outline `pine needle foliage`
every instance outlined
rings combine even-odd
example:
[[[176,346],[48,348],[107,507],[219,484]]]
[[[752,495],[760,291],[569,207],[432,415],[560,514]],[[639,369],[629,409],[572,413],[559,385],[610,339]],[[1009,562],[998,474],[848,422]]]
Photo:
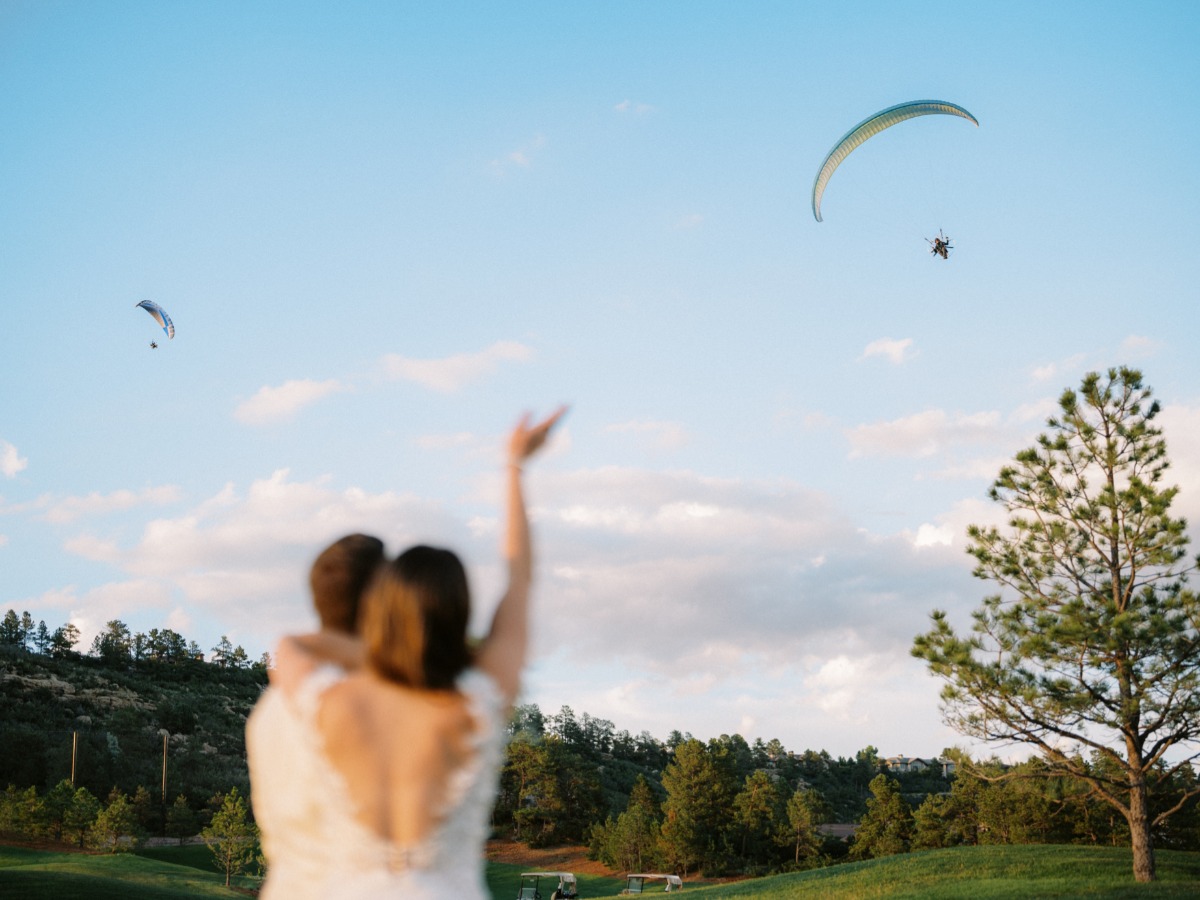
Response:
[[[1152,830],[1178,811],[1197,790],[1190,765],[1200,754],[1200,601],[1185,583],[1200,561],[1189,556],[1185,521],[1170,514],[1179,488],[1162,484],[1169,464],[1165,439],[1154,421],[1161,408],[1137,370],[1123,368],[1085,375],[1079,390],[1065,390],[1045,433],[1000,471],[989,495],[1008,512],[1008,527],[970,526],[968,551],[976,560],[975,576],[1001,586],[974,613],[970,636],[956,634],[943,610],[932,613],[932,630],[915,638],[913,652],[944,680],[943,713],[947,723],[976,740],[1032,745],[1043,758],[1046,777],[1072,776],[1087,784],[1093,795],[1117,810],[1129,823],[1135,879],[1150,882],[1155,876]]]

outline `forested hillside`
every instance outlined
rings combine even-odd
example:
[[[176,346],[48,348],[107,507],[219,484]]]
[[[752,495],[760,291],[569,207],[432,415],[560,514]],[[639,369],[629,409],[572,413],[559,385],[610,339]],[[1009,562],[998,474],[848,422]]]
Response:
[[[166,760],[166,803],[183,793],[197,810],[214,795],[236,787],[248,789],[244,744],[244,720],[267,681],[265,665],[216,653],[207,661],[197,647],[168,629],[134,636],[117,621],[97,639],[90,654],[77,653],[70,642],[32,646],[6,627],[0,629],[0,680],[4,701],[0,717],[0,785],[46,789],[74,775],[75,784],[102,798],[115,788],[133,795],[140,786],[162,800],[164,755]],[[2,624],[10,626],[11,611]]]

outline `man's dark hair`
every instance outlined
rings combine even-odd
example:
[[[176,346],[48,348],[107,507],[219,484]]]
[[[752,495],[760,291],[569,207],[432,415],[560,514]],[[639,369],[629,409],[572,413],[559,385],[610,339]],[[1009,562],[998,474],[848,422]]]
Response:
[[[361,534],[351,534],[336,541],[318,556],[311,569],[310,582],[314,604],[323,628],[352,634],[356,632],[360,599],[363,591],[383,559],[384,543],[375,537]]]

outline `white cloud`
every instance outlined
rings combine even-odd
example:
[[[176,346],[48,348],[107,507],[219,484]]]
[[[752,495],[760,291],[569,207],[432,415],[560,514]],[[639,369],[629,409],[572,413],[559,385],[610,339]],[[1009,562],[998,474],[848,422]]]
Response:
[[[614,106],[615,111],[625,114],[644,115],[654,111],[655,107],[649,104],[629,100],[625,99]]]
[[[337,379],[321,381],[301,379],[287,381],[277,387],[263,386],[254,396],[238,405],[234,411],[234,417],[243,424],[262,425],[291,419],[303,408],[331,394],[348,389]]]
[[[645,439],[652,448],[659,450],[674,450],[684,445],[689,437],[681,424],[673,422],[650,420],[636,420],[605,426],[604,431],[610,433],[634,435]]]
[[[898,365],[902,364],[913,358],[917,353],[911,352],[914,340],[907,338],[898,340],[889,338],[881,338],[868,344],[859,358],[861,360],[876,356],[882,356],[892,363]]]
[[[1161,341],[1144,336],[1130,335],[1120,343],[1119,352],[1123,360],[1143,360],[1154,356],[1163,345]]]
[[[4,534],[0,534],[0,548],[8,544],[9,540],[8,536]]]
[[[1200,407],[1177,404],[1164,405],[1156,421],[1163,433],[1167,446],[1167,454],[1172,464],[1163,477],[1163,485],[1177,485],[1181,488],[1172,506],[1172,513],[1187,518],[1193,540],[1200,544]]]
[[[306,578],[308,565],[321,548],[337,537],[356,531],[378,534],[391,550],[421,540],[457,546],[469,542],[469,531],[435,506],[409,495],[387,492],[372,494],[357,488],[334,489],[326,478],[301,483],[290,479],[286,469],[251,483],[244,493],[229,485],[177,516],[148,521],[139,539],[131,545],[116,536],[100,533],[79,534],[64,542],[67,553],[120,570],[128,579],[107,585],[101,595],[91,592],[78,597],[73,587],[45,595],[34,604],[67,606],[93,624],[151,607],[160,612],[141,628],[162,627],[161,611],[171,605],[173,621],[195,621],[212,628],[214,621],[238,643],[266,650],[286,631],[310,627],[314,621],[308,604]]]
[[[664,736],[667,728],[684,727],[704,736],[760,728],[794,746],[845,747],[896,715],[935,744],[930,753],[951,742],[937,732],[936,685],[908,661],[908,648],[933,607],[960,609],[976,596],[963,553],[937,545],[917,548],[912,535],[871,536],[840,514],[825,495],[790,481],[748,481],[613,467],[563,473],[548,466],[530,477],[529,492],[539,567],[534,604],[535,664],[528,696],[615,718],[620,726]],[[69,552],[117,569],[124,577],[86,594],[69,587],[25,605],[68,609],[90,638],[109,618],[120,617],[136,631],[167,625],[208,648],[223,633],[256,655],[288,631],[313,626],[304,577],[311,560],[326,542],[354,530],[383,536],[391,552],[421,539],[457,548],[467,561],[477,602],[476,624],[489,618],[505,578],[497,550],[498,488],[488,499],[496,513],[469,521],[410,495],[335,487],[328,478],[296,482],[282,469],[245,487],[227,485],[179,514],[150,521],[136,541],[103,532],[79,535],[67,542]],[[954,511],[929,526],[938,535],[968,513]],[[680,716],[661,720],[664,703],[678,708]],[[896,680],[879,687],[880,673],[892,673]]]
[[[501,175],[513,168],[527,169],[531,167],[536,153],[545,146],[545,137],[541,134],[537,134],[529,141],[499,158],[491,160],[489,167],[496,175]]]
[[[674,227],[678,230],[689,230],[699,228],[705,222],[705,217],[699,213],[692,213],[683,216],[676,220]]]
[[[1085,358],[1083,354],[1075,354],[1061,361],[1051,362],[1032,368],[1030,374],[1033,381],[1042,382],[1057,378],[1065,378],[1070,377],[1079,370],[1083,363]]]
[[[954,445],[971,444],[995,445],[1004,441],[1005,433],[999,412],[961,413],[950,414],[943,410],[934,409],[890,421],[856,426],[844,431],[851,447],[850,458],[867,457],[903,457],[918,458],[931,457]]]
[[[123,621],[134,631],[143,630],[130,624],[140,614],[148,610],[162,610],[168,605],[170,597],[169,586],[147,579],[133,579],[107,583],[80,593],[74,585],[47,591],[39,596],[22,600],[19,607],[29,609],[34,618],[45,620],[52,631],[57,625],[54,614],[61,610],[66,611],[66,619],[80,630],[80,639],[75,649],[86,653],[94,638],[104,627],[107,622],[116,619]],[[161,627],[161,622],[156,622],[154,627]]]
[[[1010,416],[1013,421],[1019,423],[1036,422],[1039,426],[1044,425],[1046,421],[1060,410],[1057,400],[1051,397],[1045,397],[1040,400],[1019,405]]]
[[[913,541],[915,547],[950,546],[953,544],[955,536],[951,528],[946,525],[934,525],[925,522],[919,527]]]
[[[569,646],[578,657],[625,661],[640,671],[670,672],[673,679],[718,670],[736,672],[751,664],[790,665],[801,654],[823,655],[851,635],[874,652],[905,652],[923,616],[967,570],[963,560],[922,556],[907,537],[874,538],[861,532],[833,510],[825,496],[790,482],[750,482],[612,468],[563,475],[543,473],[537,481],[536,528],[545,541],[538,558],[555,561],[538,586],[542,613],[536,620],[540,646]]]
[[[135,491],[124,489],[104,494],[93,492],[85,496],[66,497],[60,500],[53,500],[47,497],[41,499],[47,506],[41,518],[53,523],[70,523],[80,518],[101,515],[116,511],[126,510],[144,505],[161,505],[177,502],[181,497],[181,491],[177,486],[166,485]]]
[[[17,448],[8,441],[0,440],[0,473],[11,478],[28,466],[28,459],[19,456]]]
[[[476,353],[465,353],[439,359],[413,359],[394,354],[386,355],[383,360],[383,368],[386,375],[392,378],[415,382],[433,390],[448,393],[456,391],[472,381],[476,381],[494,372],[503,363],[528,361],[534,356],[530,347],[514,341],[499,341],[484,350]]]

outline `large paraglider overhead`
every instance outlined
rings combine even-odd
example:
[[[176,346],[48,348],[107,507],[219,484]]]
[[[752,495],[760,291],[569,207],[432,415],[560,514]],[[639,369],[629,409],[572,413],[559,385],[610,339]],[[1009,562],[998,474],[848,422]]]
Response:
[[[142,300],[135,306],[145,309],[155,320],[162,328],[166,334],[168,339],[173,339],[175,332],[175,328],[169,315],[157,303],[147,300]]]
[[[834,146],[824,160],[817,173],[812,190],[812,209],[817,222],[823,221],[820,210],[822,196],[829,180],[835,170],[850,153],[865,141],[895,124],[919,116],[941,114],[959,116],[978,126],[976,118],[964,108],[952,103],[934,100],[922,100],[897,104],[872,115],[847,132]]]

